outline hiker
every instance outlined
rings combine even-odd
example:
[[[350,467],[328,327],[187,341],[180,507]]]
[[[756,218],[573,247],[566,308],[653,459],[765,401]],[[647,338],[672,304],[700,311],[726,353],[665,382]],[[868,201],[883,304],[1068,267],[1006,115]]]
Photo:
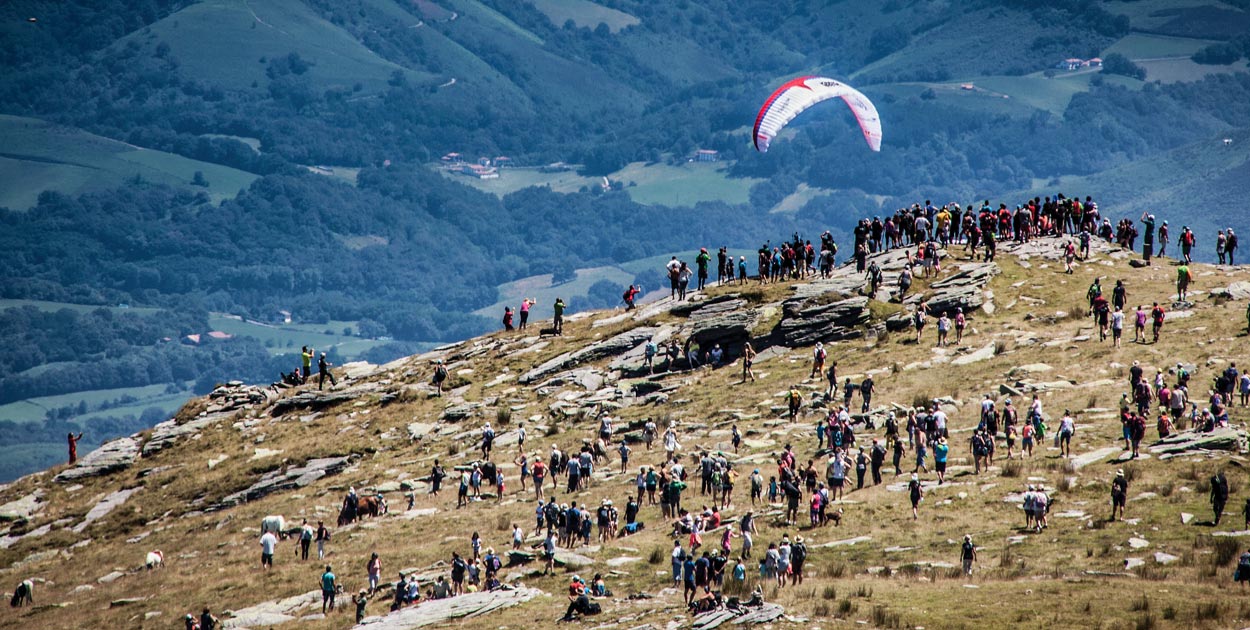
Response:
[[[432,382],[436,388],[437,392],[437,396],[441,397],[443,392],[443,386],[448,377],[448,372],[442,360],[435,360],[435,369],[432,378]]]
[[[303,380],[306,381],[311,375],[311,363],[315,351],[307,346],[302,346],[301,355],[301,367]]]
[[[265,531],[260,538],[259,542],[262,547],[262,569],[272,569],[273,563],[273,559],[278,541],[277,536],[271,531]]]
[[[1219,525],[1229,493],[1229,485],[1222,470],[1220,470],[1210,478],[1210,499],[1214,514],[1213,525]]]
[[[322,352],[319,357],[318,363],[319,377],[319,382],[318,386],[319,390],[323,388],[324,382],[327,377],[332,381],[332,386],[337,386],[337,381],[333,374],[330,372],[329,368],[332,364],[327,361],[326,353]]]
[[[1165,319],[1165,313],[1164,308],[1155,302],[1150,313],[1152,324],[1153,343],[1158,343],[1159,334]]]
[[[939,485],[944,483],[949,450],[949,446],[945,437],[939,437],[933,448],[935,467]],[[976,465],[976,472],[979,473],[984,456],[978,443],[981,434],[978,431],[974,436],[974,454]]]
[[[972,568],[977,558],[976,548],[972,541],[971,535],[965,535],[964,540],[961,546],[961,563],[964,576],[971,576],[972,572]]]
[[[329,611],[333,611],[335,604],[335,597],[337,588],[336,577],[333,572],[330,565],[326,565],[325,570],[320,579],[322,595],[322,614],[327,614],[327,604]]]
[[[323,560],[325,556],[325,545],[329,542],[331,535],[328,529],[324,526],[324,522],[319,520],[315,538],[317,546],[319,560]]]
[[[355,623],[360,624],[363,620],[365,616],[366,605],[368,601],[368,595],[365,589],[361,589],[359,593],[352,597],[352,601],[355,606]]]
[[[1187,226],[1183,226],[1181,234],[1178,237],[1178,243],[1181,248],[1184,264],[1192,263],[1191,254],[1192,249],[1196,244],[1196,238],[1192,231]]]
[[[697,290],[702,291],[705,287],[708,277],[708,268],[711,258],[706,248],[701,248],[700,253],[696,256],[697,276]]]
[[[789,389],[786,395],[788,406],[788,415],[791,422],[797,421],[796,420],[802,404],[802,395],[796,384]]]
[[[1123,519],[1123,516],[1126,500],[1128,485],[1123,469],[1118,469],[1112,483],[1111,491],[1112,505],[1112,514],[1109,520],[1114,521],[1118,519]]]
[[[1227,230],[1227,237],[1225,246],[1225,250],[1227,257],[1227,261],[1229,265],[1235,265],[1234,255],[1238,245],[1238,240],[1233,230],[1230,226]]]
[[[623,300],[626,306],[625,310],[628,312],[636,308],[635,301],[637,296],[640,292],[639,288],[631,284],[626,290],[623,295]]]
[[[686,293],[692,273],[687,264],[684,261],[680,263],[677,273],[677,299],[680,301],[686,301]]]
[[[1059,428],[1057,436],[1062,458],[1071,458],[1071,449],[1070,442],[1075,430],[1075,424],[1069,410],[1065,409],[1064,414],[1060,422]]]
[[[216,630],[220,622],[216,617],[211,614],[210,608],[205,607],[202,612],[199,619],[199,626],[200,630]]]
[[[873,485],[877,485],[882,484],[881,469],[885,459],[886,449],[876,438],[873,437],[870,457]]]
[[[859,385],[861,400],[862,398],[861,412],[866,414],[869,412],[872,396],[875,391],[875,382],[869,373]],[[870,429],[873,427],[870,419],[865,421]]]
[[[1244,592],[1247,582],[1250,582],[1250,549],[1240,555],[1234,577],[1235,582],[1241,583]]]
[[[307,561],[311,544],[314,537],[314,529],[308,524],[307,519],[303,519],[301,524],[297,550],[302,560]]]
[[[513,312],[510,306],[505,306],[505,309],[503,317],[503,324],[506,332],[510,332],[514,330],[513,321]]]
[[[480,446],[483,460],[488,460],[493,447],[493,441],[495,437],[495,433],[488,421],[483,426],[481,430],[481,442]]]
[[[520,311],[520,318],[518,328],[520,330],[525,330],[527,326],[530,309],[535,303],[535,300],[528,298],[522,300]]]
[[[75,464],[77,460],[77,444],[82,439],[84,434],[81,432],[76,436],[71,432],[67,434],[68,450],[68,461],[69,465]]]
[[[381,562],[378,554],[374,552],[371,557],[366,566],[368,585],[368,592],[371,596],[377,590],[381,571]]]
[[[918,518],[918,507],[923,498],[924,492],[917,473],[912,473],[911,478],[908,484],[908,491],[914,520]]]
[[[558,335],[562,335],[563,329],[563,317],[566,306],[561,298],[557,297],[553,307],[554,316],[553,323],[554,332]]]
[[[813,355],[812,370],[808,378],[815,378],[823,374],[824,370],[824,366],[827,355],[823,342],[817,341]]]

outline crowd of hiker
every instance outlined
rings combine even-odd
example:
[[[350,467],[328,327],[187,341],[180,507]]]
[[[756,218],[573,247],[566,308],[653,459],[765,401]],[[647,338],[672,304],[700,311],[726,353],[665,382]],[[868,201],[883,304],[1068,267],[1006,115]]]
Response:
[[[650,527],[673,537],[669,577],[693,613],[719,608],[728,585],[745,594],[753,583],[787,588],[802,584],[809,550],[802,535],[758,542],[757,511],[780,507],[777,522],[786,528],[813,530],[842,524],[847,496],[885,484],[896,486],[915,520],[921,519],[926,493],[946,483],[950,454],[966,452],[974,475],[986,474],[997,462],[1031,458],[1049,443],[1065,459],[1072,459],[1071,440],[1080,427],[1079,416],[1068,409],[1054,422],[1035,393],[1030,401],[986,392],[979,403],[976,424],[965,437],[952,437],[950,399],[923,400],[904,410],[872,406],[877,387],[872,374],[842,377],[827,345],[815,344],[809,378],[820,386],[805,397],[797,382],[785,392],[784,419],[811,423],[811,444],[787,443],[759,466],[734,461],[744,438],[735,424],[729,434],[730,450],[683,449],[679,422],[646,420],[628,444],[617,419],[601,407],[588,418],[598,428],[575,449],[526,447],[523,424],[514,450],[495,448],[496,433],[488,422],[481,429],[480,456],[447,470],[436,459],[427,478],[431,495],[438,496],[444,479],[458,480],[457,510],[501,503],[507,493],[534,505],[530,536],[519,522],[493,542],[473,531],[466,548],[449,550],[444,573],[421,585],[417,575],[401,573],[393,585],[382,583],[382,558],[375,552],[349,575],[363,575],[368,585],[350,598],[360,622],[370,599],[390,588],[390,610],[469,593],[513,588],[500,575],[512,558],[540,561],[543,575],[553,574],[579,548],[610,544]],[[856,223],[848,262],[864,275],[868,296],[876,296],[884,275],[870,255],[902,247],[909,251],[893,298],[902,301],[915,278],[937,277],[959,244],[966,259],[992,261],[999,243],[1057,236],[1065,273],[1089,256],[1094,237],[1133,250],[1140,236],[1144,263],[1167,253],[1169,224],[1148,213],[1112,224],[1092,199],[1058,195],[995,208],[987,201],[937,206],[928,201]],[[1229,407],[1250,404],[1250,375],[1230,363],[1208,386],[1191,383],[1194,366],[1152,367],[1133,361],[1118,409],[1127,459],[1136,459],[1151,422],[1161,439],[1183,430],[1213,431],[1229,425]],[[1099,341],[1120,348],[1126,320],[1134,326],[1134,344],[1157,344],[1173,297],[1129,300],[1132,288],[1119,279],[1107,294],[1097,277],[1084,296]],[[796,234],[777,244],[767,241],[757,251],[755,280],[761,284],[832,275],[839,248],[828,230],[815,243]],[[683,301],[709,285],[714,260],[718,285],[748,282],[748,260],[720,247],[715,256],[700,248],[691,265],[674,255],[664,267],[672,300]],[[673,339],[646,343],[638,373],[729,365],[726,348]],[[936,318],[937,346],[962,343],[970,315],[960,308],[934,313],[922,299],[909,314],[919,343],[929,318]],[[1057,489],[1030,481],[1017,491],[1027,533],[1047,530]],[[610,589],[602,574],[588,581],[572,576],[564,621],[595,615]],[[1192,276],[1188,268],[1197,239],[1189,226],[1177,232],[1177,302],[1186,301]],[[322,562],[330,533],[321,521],[314,530],[305,520],[296,533],[296,557],[306,562],[314,539]],[[1112,520],[1123,519],[1132,475],[1120,468],[1108,482]],[[575,498],[608,474],[633,481],[596,505]],[[536,300],[524,297],[515,316],[512,306],[504,307],[503,330],[527,331]],[[1210,480],[1214,524],[1218,524],[1230,494],[1222,470]],[[327,564],[321,578],[324,612],[333,612],[341,581]],[[1233,265],[1238,239],[1230,227],[1215,238],[1219,263]],[[971,534],[963,536],[958,552],[962,574],[971,575],[979,555]],[[308,382],[314,350],[304,347],[301,368],[289,375],[292,386]],[[552,325],[539,334],[562,334],[566,304],[558,297],[552,305]],[[743,382],[756,380],[751,365],[757,354],[748,341],[740,350]],[[279,534],[263,533],[262,568],[272,568]],[[635,309],[644,288],[631,283],[621,298],[627,312]],[[440,396],[449,374],[440,360],[431,380]],[[506,483],[500,457],[519,468],[516,487]],[[318,385],[337,382],[321,352]],[[1239,562],[1236,581],[1250,582],[1249,551]],[[198,627],[209,630],[217,623],[205,608]],[[635,449],[647,463],[630,466]],[[1243,513],[1250,528],[1250,498]],[[763,601],[757,588],[749,604]],[[71,463],[76,439],[70,434]]]

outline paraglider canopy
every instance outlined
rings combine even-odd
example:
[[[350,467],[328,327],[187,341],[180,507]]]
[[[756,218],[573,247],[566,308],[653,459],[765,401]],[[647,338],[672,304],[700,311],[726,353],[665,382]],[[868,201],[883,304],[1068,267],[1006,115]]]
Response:
[[[841,98],[851,110],[857,120],[871,150],[879,152],[882,138],[881,122],[876,108],[865,95],[851,87],[835,80],[823,77],[808,76],[794,79],[781,86],[765,101],[757,116],[753,131],[754,144],[758,151],[767,152],[771,140],[790,122],[801,113],[814,105],[833,98]]]

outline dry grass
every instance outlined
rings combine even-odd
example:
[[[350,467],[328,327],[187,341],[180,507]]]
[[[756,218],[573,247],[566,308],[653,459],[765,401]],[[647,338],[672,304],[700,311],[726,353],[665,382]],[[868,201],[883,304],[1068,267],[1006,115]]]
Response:
[[[1074,310],[1099,265],[1083,265],[1073,277],[1037,264],[1027,271],[1003,255],[1003,273],[990,284],[1000,308],[992,315],[975,314],[976,335],[1006,334],[999,354],[978,364],[907,370],[905,366],[934,358],[931,342],[911,345],[906,334],[830,345],[830,354],[847,376],[878,368],[876,404],[912,404],[951,394],[962,401],[952,418],[951,483],[929,493],[915,522],[903,494],[876,487],[849,493],[841,528],[786,528],[771,517],[759,518],[755,557],[784,534],[805,536],[812,551],[803,587],[768,588],[766,595],[796,615],[867,620],[879,628],[950,628],[968,625],[956,611],[976,610],[985,627],[1088,627],[1092,600],[1105,627],[1240,627],[1250,621],[1250,609],[1220,604],[1212,581],[1228,581],[1238,539],[1206,536],[1179,524],[1179,511],[1209,515],[1203,485],[1221,462],[1197,458],[1152,459],[1121,466],[1130,477],[1130,497],[1150,488],[1162,498],[1130,502],[1126,515],[1139,523],[1107,522],[1107,490],[1116,465],[1101,461],[1075,471],[1043,442],[1028,462],[1005,460],[1001,444],[994,472],[973,477],[965,437],[977,421],[976,398],[997,388],[1016,365],[1045,362],[1054,369],[1035,380],[1112,378],[1114,385],[1052,390],[1041,395],[1048,413],[1115,403],[1124,384],[1109,362],[1162,365],[1180,358],[1200,364],[1195,380],[1206,382],[1206,356],[1233,356],[1246,350],[1239,305],[1199,301],[1195,317],[1170,321],[1159,345],[1126,344],[1117,351],[1095,340],[1046,347],[1021,341],[1007,332],[1031,331],[1042,339],[1068,339],[1087,332],[1089,320]],[[256,528],[267,513],[331,521],[345,489],[424,476],[436,457],[449,467],[475,457],[476,429],[485,419],[510,428],[524,418],[531,435],[530,451],[545,452],[552,441],[568,449],[594,434],[594,422],[585,416],[553,419],[546,408],[553,401],[514,383],[488,388],[484,385],[505,368],[515,375],[557,354],[623,330],[629,323],[595,329],[579,320],[541,352],[518,357],[492,351],[470,360],[474,373],[453,379],[468,386],[468,401],[498,395],[499,403],[449,433],[411,444],[405,437],[382,441],[382,434],[405,436],[408,422],[435,422],[448,400],[403,391],[394,403],[330,408],[309,422],[258,416],[244,435],[228,421],[136,465],[134,471],[88,481],[75,493],[46,482],[49,476],[23,480],[2,491],[5,502],[46,486],[48,507],[20,529],[29,530],[64,519],[75,522],[105,493],[129,483],[144,487],[131,501],[79,535],[58,524],[50,533],[0,551],[0,579],[10,584],[31,575],[52,581],[38,590],[42,602],[69,602],[68,609],[26,609],[4,616],[0,627],[90,626],[161,627],[206,604],[219,611],[314,590],[318,564],[292,561],[290,541],[282,545],[274,572],[257,571]],[[532,489],[520,496],[513,467],[504,504],[481,502],[456,511],[454,484],[437,499],[417,490],[416,508],[439,508],[435,515],[407,520],[394,516],[336,531],[329,559],[348,588],[359,589],[369,552],[380,552],[387,572],[446,561],[451,550],[465,551],[474,528],[497,550],[506,546],[511,522],[532,529]],[[758,382],[739,384],[737,369],[663,376],[663,384],[686,382],[674,397],[689,403],[622,408],[619,424],[648,417],[677,422],[687,449],[728,447],[728,438],[688,429],[724,408],[762,414],[758,420],[736,421],[743,433],[768,442],[739,454],[768,477],[768,455],[790,442],[805,461],[814,449],[813,413],[794,425],[774,425],[762,401],[780,404],[774,393],[808,376],[807,349],[757,363]],[[263,471],[324,454],[360,454],[353,468],[305,488],[221,512],[183,516],[250,483]],[[645,559],[609,579],[615,593],[656,592],[667,585],[669,539],[655,507],[642,508],[647,530],[619,543]],[[1018,509],[1001,499],[1031,476],[1057,488],[1058,510],[1084,510],[1092,521],[1052,517],[1049,529],[1014,546],[1004,542],[1024,523]],[[1084,571],[1122,572],[1127,538],[1138,532],[1150,540],[1151,548],[1182,556],[1165,570],[1151,565],[1139,571],[1147,606],[1134,611],[1132,598],[1106,598],[1107,588],[1122,588],[1124,578],[1085,577]],[[528,627],[559,616],[566,573],[525,581],[557,596],[457,626]],[[605,618],[636,616],[628,625],[667,625],[675,599],[663,596],[646,604],[605,601]],[[970,532],[983,547],[973,590],[964,588],[957,570],[930,567],[934,561],[957,563],[957,539]],[[1117,443],[1118,421],[1083,417],[1072,450],[1077,454]],[[1170,292],[1169,266],[1124,272],[1136,297],[1161,299]],[[554,493],[559,500],[591,503],[610,497],[620,503],[632,486],[617,476],[599,479],[588,493]],[[148,549],[164,550],[168,567],[99,585],[95,580],[114,568],[138,568]],[[1003,308],[1021,293],[1047,301],[1037,312],[1070,311],[1055,322],[1023,322],[1024,307]],[[746,289],[752,302],[773,302],[788,294],[790,283]],[[330,620],[300,623],[301,629],[343,628],[350,614],[337,612]],[[633,464],[658,464],[663,452],[634,445]],[[388,376],[398,385],[428,380],[421,366]],[[152,598],[132,608],[108,610],[110,600],[137,595]],[[1238,276],[1199,276],[1202,289],[1250,276],[1238,270]],[[15,567],[34,552],[66,549],[72,558],[43,558]],[[747,484],[741,479],[729,516],[744,511]],[[259,434],[264,448],[283,451],[270,459],[251,460]],[[833,547],[819,545],[865,534],[872,542]],[[516,450],[497,447],[495,461],[509,463]],[[697,484],[686,493],[687,505],[702,506]],[[182,465],[140,480],[141,469]],[[528,404],[506,423],[499,411]],[[748,561],[748,590],[758,580],[754,562]],[[181,415],[193,416],[204,403],[195,400]],[[902,481],[887,463],[885,483]],[[392,494],[391,510],[402,511],[404,501]],[[207,458],[230,456],[210,471]],[[146,611],[163,612],[154,622],[142,620]],[[151,531],[139,544],[124,540]],[[87,536],[91,545],[68,549]],[[963,345],[986,344],[972,335]],[[607,572],[600,562],[587,572]],[[1238,423],[1249,416],[1235,408]],[[599,560],[622,554],[596,553]]]

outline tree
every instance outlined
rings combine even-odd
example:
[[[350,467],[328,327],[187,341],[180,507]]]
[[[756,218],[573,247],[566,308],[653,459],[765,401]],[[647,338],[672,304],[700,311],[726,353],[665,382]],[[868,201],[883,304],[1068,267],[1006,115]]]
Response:
[[[565,259],[556,262],[552,270],[553,277],[552,282],[557,285],[572,281],[576,278],[576,270],[570,260]]]
[[[207,187],[210,185],[208,181],[205,177],[203,172],[198,170],[194,172],[191,183],[193,185],[201,187]]]
[[[1195,63],[1210,65],[1225,65],[1233,63],[1239,60],[1242,56],[1242,52],[1240,48],[1234,44],[1221,42],[1210,45],[1194,53],[1191,58]]]
[[[906,29],[899,25],[895,24],[875,30],[870,37],[869,44],[869,54],[866,61],[870,62],[875,61],[905,47],[910,43],[911,35]]]
[[[1110,53],[1103,60],[1103,73],[1120,75],[1141,80],[1145,80],[1147,71],[1134,63],[1126,57],[1118,53]]]

